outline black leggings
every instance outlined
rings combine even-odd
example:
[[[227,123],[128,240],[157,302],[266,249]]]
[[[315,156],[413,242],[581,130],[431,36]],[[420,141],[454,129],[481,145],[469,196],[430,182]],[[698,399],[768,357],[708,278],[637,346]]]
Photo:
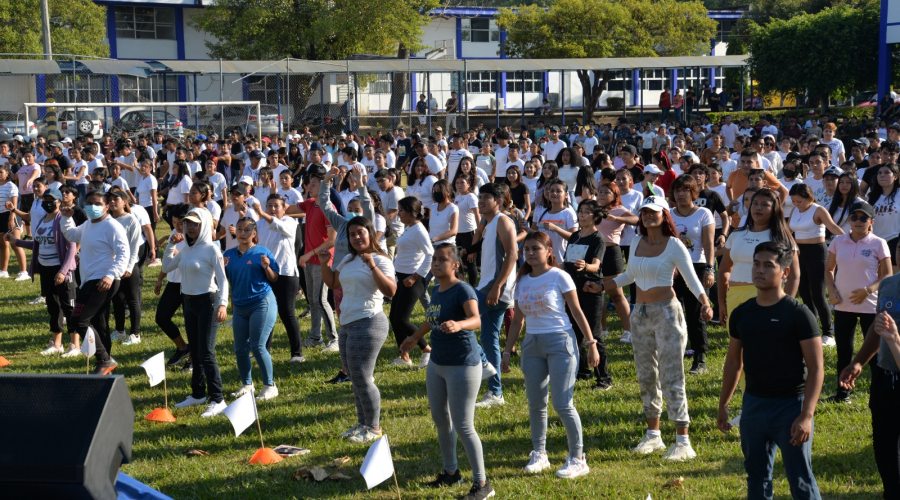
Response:
[[[66,279],[61,285],[56,285],[55,278],[61,266],[43,266],[38,263],[35,270],[39,275],[41,294],[46,299],[46,306],[49,316],[50,331],[54,333],[62,333],[64,328],[63,321],[64,319],[70,333],[74,331],[73,313],[75,294],[75,284],[73,279]]]
[[[605,343],[600,334],[601,330],[601,317],[603,301],[603,295],[584,292],[579,286],[577,293],[580,306],[592,331],[592,336],[597,342],[597,347],[600,358],[600,363],[593,371],[597,383],[612,383],[612,378],[608,371],[608,361]],[[584,335],[567,306],[567,313],[574,330],[580,351],[579,372],[585,373],[590,371],[587,361],[586,349],[581,346],[584,339]]]
[[[840,311],[835,311],[834,323],[835,337],[837,353],[837,370],[836,374],[838,379],[841,371],[852,362],[853,352],[853,346],[857,321],[858,319],[864,338],[875,318],[875,313],[859,313]],[[841,388],[839,383],[837,391],[839,395],[846,395],[850,392]]]
[[[224,400],[220,372],[217,362],[215,348],[218,325],[215,321],[217,307],[213,300],[213,293],[206,293],[199,295],[182,295],[185,327],[190,347],[192,369],[191,384],[193,397],[200,399],[208,397],[210,402],[220,402]]]
[[[834,336],[834,331],[831,316],[831,309],[827,302],[825,290],[825,270],[827,249],[825,243],[815,243],[811,244],[798,244],[800,273],[799,294],[803,302],[820,320],[823,335]]]
[[[278,315],[286,331],[290,346],[291,356],[302,356],[301,334],[296,312],[295,304],[297,295],[300,288],[300,282],[299,277],[293,276],[285,276],[279,275],[277,280],[272,286],[277,305]],[[267,347],[271,353],[270,345],[273,335],[269,335]]]
[[[408,337],[414,334],[417,328],[410,321],[414,307],[417,301],[424,299],[425,293],[424,277],[419,276],[414,285],[410,287],[406,287],[402,281],[412,275],[396,272],[397,290],[391,302],[391,307],[389,315],[390,322],[398,347]],[[425,349],[427,345],[424,339],[420,339],[418,345],[421,349]]]
[[[897,416],[900,412],[900,373],[887,371],[873,364],[869,405],[872,417],[872,437],[874,454],[877,467],[882,480],[884,489],[883,498],[888,499],[900,499],[900,420]]]
[[[173,318],[178,309],[182,307],[182,300],[180,283],[174,282],[167,282],[158,302],[155,317],[155,322],[166,335],[170,339],[174,340],[181,337],[181,333],[177,325],[174,323]]]
[[[142,267],[139,262],[133,267],[131,276],[121,278],[119,290],[112,298],[113,312],[115,324],[115,331],[125,332],[125,308],[127,307],[129,312],[131,325],[130,334],[136,335],[140,335],[141,314],[142,306],[141,290],[143,283]]]
[[[96,334],[96,359],[98,363],[108,363],[111,358],[111,348],[112,344],[108,327],[109,306],[111,299],[118,290],[120,280],[114,280],[110,289],[105,292],[99,291],[97,287],[101,280],[91,280],[84,283],[77,291],[75,305],[73,313],[75,331],[77,331],[84,340],[88,327],[92,327]]]
[[[691,349],[695,352],[695,355],[704,355],[707,349],[707,322],[701,318],[701,305],[699,301],[690,290],[685,282],[683,277],[679,274],[674,281],[674,288],[676,295],[683,304],[688,337]],[[695,263],[693,265],[696,274],[702,280],[705,270],[706,265]]]
[[[475,261],[469,262],[467,258],[468,254],[473,252],[472,247],[474,236],[474,231],[470,232],[458,233],[456,237],[456,243],[459,250],[459,254],[464,268],[467,275],[467,282],[474,287],[478,281],[478,270]]]

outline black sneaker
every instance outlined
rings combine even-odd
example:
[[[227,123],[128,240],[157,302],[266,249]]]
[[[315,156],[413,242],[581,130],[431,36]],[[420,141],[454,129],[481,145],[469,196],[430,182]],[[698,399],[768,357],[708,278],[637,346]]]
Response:
[[[698,375],[706,373],[707,369],[705,361],[699,359],[695,359],[689,371],[689,374],[694,375]]]
[[[346,374],[341,371],[339,371],[337,375],[331,379],[328,380],[327,383],[334,384],[350,382],[350,377]]]
[[[576,376],[577,380],[588,380],[592,378],[593,378],[593,374],[589,371],[579,371]]]
[[[186,357],[189,357],[190,351],[188,347],[183,350],[177,348],[175,352],[172,357],[168,360],[167,365],[172,366],[176,365]]]
[[[113,359],[105,363],[98,363],[95,368],[92,372],[93,375],[98,375],[105,376],[109,375],[116,369],[118,365]]]
[[[462,482],[461,472],[457,470],[452,474],[446,473],[448,472],[442,470],[437,476],[435,480],[427,483],[426,482],[427,486],[435,488],[439,487],[448,486],[453,486],[458,484]]]
[[[823,400],[825,403],[846,404],[850,403],[850,398],[849,394],[839,392]]]
[[[485,480],[484,486],[477,483],[473,484],[468,494],[460,498],[464,500],[481,500],[495,496],[495,491],[492,487],[489,480]]]
[[[606,381],[598,381],[593,387],[594,390],[599,391],[607,391],[611,389],[612,387],[612,382]]]

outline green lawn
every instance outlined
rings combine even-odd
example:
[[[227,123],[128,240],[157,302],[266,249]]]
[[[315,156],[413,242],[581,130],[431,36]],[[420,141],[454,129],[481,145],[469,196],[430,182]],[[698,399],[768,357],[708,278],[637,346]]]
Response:
[[[156,300],[151,286],[157,270],[147,272],[142,345],[113,348],[120,366],[116,373],[126,376],[136,412],[133,462],[123,467],[124,472],[176,498],[305,498],[358,497],[397,498],[391,481],[368,492],[357,471],[367,448],[340,440],[338,434],[354,423],[355,415],[349,384],[334,386],[323,383],[338,370],[338,355],[314,350],[305,353],[308,361],[299,372],[289,370],[287,340],[281,325],[277,326],[274,346],[275,374],[281,397],[258,406],[267,445],[288,444],[311,448],[311,454],[266,467],[249,465],[247,461],[259,444],[255,426],[236,439],[227,418],[200,419],[200,408],[174,411],[179,421],[173,425],[143,421],[144,414],[163,403],[162,385],[150,389],[139,363],[162,350],[171,355],[172,345],[153,323]],[[501,498],[647,498],[734,498],[746,495],[738,434],[723,435],[714,427],[723,356],[728,342],[723,328],[711,329],[710,373],[688,379],[693,444],[700,457],[693,461],[679,464],[664,463],[660,455],[637,457],[628,451],[643,434],[640,400],[629,346],[613,341],[609,349],[615,386],[609,392],[593,392],[588,382],[579,382],[576,399],[584,427],[585,448],[592,474],[573,481],[558,480],[551,472],[531,478],[520,471],[530,450],[528,415],[521,374],[517,367],[505,380],[506,407],[477,411],[477,427],[484,445],[487,472]],[[441,462],[435,433],[428,411],[423,372],[389,366],[398,351],[391,337],[382,351],[375,376],[383,397],[382,423],[389,438],[403,498],[433,498],[464,494],[468,486],[435,491],[421,486],[438,472]],[[815,424],[814,465],[823,495],[830,498],[872,498],[881,495],[880,482],[872,456],[866,379],[849,404],[844,406],[820,406]],[[0,352],[14,364],[4,372],[83,373],[84,359],[43,358],[37,354],[48,340],[45,307],[27,305],[38,293],[38,285],[4,280],[0,284]],[[303,465],[320,465],[345,455],[350,457],[349,481],[315,483],[291,477]],[[227,394],[239,388],[230,327],[219,330],[217,353]],[[565,432],[551,409],[548,448],[552,464],[558,466],[565,458]],[[183,399],[189,392],[188,373],[168,372],[169,402]],[[833,393],[836,357],[834,349],[826,351],[826,395]],[[779,461],[776,465],[776,495],[788,498],[789,490]],[[460,465],[467,483],[472,478],[461,446]],[[667,444],[673,440],[674,428],[664,419],[663,435]],[[665,488],[666,482],[683,475],[683,489]],[[207,457],[186,457],[185,451],[196,448],[210,452]],[[76,432],[61,422],[55,432]],[[305,332],[309,327],[308,318],[300,322]],[[612,337],[619,337],[616,322]]]

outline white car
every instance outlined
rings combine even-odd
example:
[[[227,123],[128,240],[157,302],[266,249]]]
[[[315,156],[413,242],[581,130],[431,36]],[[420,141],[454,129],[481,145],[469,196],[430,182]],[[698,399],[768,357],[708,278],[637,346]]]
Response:
[[[26,126],[24,113],[8,111],[0,111],[0,129],[5,129],[8,134],[26,136],[35,139],[39,133],[35,122],[29,120]]]
[[[102,137],[104,130],[104,125],[102,120],[94,110],[90,109],[83,109],[79,108],[77,111],[77,118],[75,109],[61,109],[57,108],[57,131],[60,137],[76,137],[90,133],[96,138]],[[46,125],[46,118],[40,121],[39,127],[42,133],[47,134]]]

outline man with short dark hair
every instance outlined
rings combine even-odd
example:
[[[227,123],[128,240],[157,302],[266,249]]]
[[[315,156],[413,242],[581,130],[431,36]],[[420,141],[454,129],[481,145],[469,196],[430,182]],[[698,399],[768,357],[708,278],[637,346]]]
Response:
[[[775,457],[776,447],[780,449],[793,498],[821,499],[820,493],[812,470],[811,453],[814,414],[824,378],[822,343],[816,319],[807,307],[785,293],[782,285],[789,273],[794,250],[788,244],[770,241],[758,244],[754,251],[752,277],[758,296],[738,306],[729,318],[730,341],[723,372],[723,385],[720,393],[717,425],[724,433],[731,429],[728,406],[743,371],[747,376],[740,417],[740,435],[748,486],[747,498],[773,498],[772,470]]]

